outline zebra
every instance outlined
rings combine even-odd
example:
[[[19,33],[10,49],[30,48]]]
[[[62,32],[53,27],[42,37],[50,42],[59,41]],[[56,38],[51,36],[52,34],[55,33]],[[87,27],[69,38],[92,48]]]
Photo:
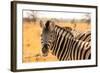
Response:
[[[67,60],[81,60],[90,59],[91,57],[91,46],[89,42],[84,41],[75,39],[72,35],[74,34],[70,33],[70,36],[68,32],[66,32],[66,30],[57,25],[55,25],[55,23],[49,20],[44,24],[46,25],[41,25],[42,29],[41,40],[42,48],[42,52],[43,56],[47,56],[50,49],[52,53],[52,54],[56,56],[58,60],[62,60],[60,61]]]
[[[41,42],[43,46],[45,43],[47,43],[47,41],[49,42],[48,40],[42,41],[42,40],[44,40],[45,38],[51,38],[53,40],[53,38],[58,37],[57,35],[52,35],[56,33],[55,31],[53,31],[54,29],[53,28],[49,28],[49,24],[51,24],[51,26],[50,27],[55,27],[53,25],[54,23],[53,21],[48,21],[46,22],[46,25],[43,24],[43,22],[40,23],[40,27],[43,28],[42,32],[43,32],[41,35],[41,37],[43,37],[43,38],[41,38]],[[56,27],[55,30],[57,29],[57,34],[61,34],[61,33],[59,33],[60,31],[62,32],[61,30],[63,30],[63,33],[65,33],[67,35],[67,37],[74,38],[74,35],[69,30],[63,29],[63,27],[58,26],[57,25],[55,26]],[[48,49],[46,49],[44,48],[44,49],[42,49],[42,52],[44,52],[45,53],[46,51],[48,52]],[[45,36],[45,35],[49,35],[48,37]],[[43,33],[47,33],[44,35]],[[52,42],[52,44],[55,42]],[[49,35],[49,33],[51,34]],[[45,56],[45,54],[43,54]],[[57,26],[57,27],[56,27]],[[44,46],[45,47],[45,46]]]

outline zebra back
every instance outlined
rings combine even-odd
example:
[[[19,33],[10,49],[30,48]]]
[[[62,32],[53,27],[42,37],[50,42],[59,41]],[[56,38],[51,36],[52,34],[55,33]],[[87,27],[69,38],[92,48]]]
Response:
[[[88,42],[91,42],[91,31],[86,31],[88,32],[81,33],[77,36],[75,37],[76,39]]]
[[[72,27],[63,27],[66,31],[70,31],[73,35],[74,38],[78,40],[86,41],[87,42],[91,42],[91,31],[81,32],[71,28]]]

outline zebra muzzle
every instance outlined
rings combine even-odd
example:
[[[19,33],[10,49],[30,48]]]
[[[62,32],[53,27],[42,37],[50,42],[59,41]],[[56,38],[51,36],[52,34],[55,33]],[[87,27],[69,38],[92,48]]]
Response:
[[[42,53],[44,57],[47,56],[48,56],[48,49],[47,45],[44,45],[43,49],[42,47]]]

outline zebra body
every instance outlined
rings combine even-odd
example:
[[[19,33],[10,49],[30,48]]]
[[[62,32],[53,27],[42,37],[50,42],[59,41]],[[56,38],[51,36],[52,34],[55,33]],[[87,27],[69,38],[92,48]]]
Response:
[[[60,42],[59,44],[55,44],[59,42],[56,42],[53,46],[52,44],[52,49],[51,49],[54,55],[57,56],[58,59],[61,60],[81,60],[82,58],[82,60],[86,59],[90,59],[91,55],[91,47],[89,42],[85,42],[78,40],[77,40],[73,38],[66,38],[66,36],[64,37],[60,40],[61,39],[57,39],[61,41]]]
[[[56,25],[51,21],[47,21],[43,28],[41,38],[42,50],[42,54],[43,52],[44,56],[47,56],[48,55],[48,51],[51,50],[54,55],[60,60],[77,60],[86,59],[90,59],[91,55],[91,47],[89,42],[82,41],[80,40],[76,40],[73,36],[73,34],[68,31],[66,33],[66,30]]]

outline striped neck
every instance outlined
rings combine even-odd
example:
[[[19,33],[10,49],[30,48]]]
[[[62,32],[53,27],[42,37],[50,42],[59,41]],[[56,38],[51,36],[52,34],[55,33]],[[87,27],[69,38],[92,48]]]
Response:
[[[64,42],[68,42],[66,40],[66,38],[73,38],[73,34],[69,31],[67,31],[64,29],[56,25],[55,29],[55,33],[57,36],[56,41],[54,41],[51,47],[51,50],[53,55],[57,56],[58,59],[60,59],[59,56],[60,51],[62,51],[62,52],[61,56],[63,53],[62,49],[65,49],[67,44]]]

